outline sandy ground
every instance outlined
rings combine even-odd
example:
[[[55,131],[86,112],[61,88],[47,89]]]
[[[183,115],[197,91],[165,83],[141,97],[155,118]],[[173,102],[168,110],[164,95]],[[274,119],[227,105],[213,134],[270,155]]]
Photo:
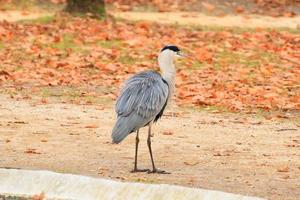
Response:
[[[226,15],[221,17],[215,16],[211,16],[200,13],[182,12],[161,13],[155,12],[108,12],[115,17],[133,21],[144,20],[152,21],[160,23],[175,24],[185,25],[206,26],[234,27],[239,27],[254,28],[258,27],[269,28],[285,28],[300,29],[300,16],[292,17],[273,17],[254,15]],[[0,20],[12,21],[27,20],[35,19],[41,17],[50,16],[54,13],[36,12],[4,11],[0,11]]]
[[[53,13],[46,13],[43,11],[44,12],[39,12],[19,11],[18,10],[14,11],[8,10],[10,11],[0,11],[0,21],[4,20],[7,21],[11,22],[15,21],[26,20],[30,20],[35,19],[40,17],[44,17],[53,15]]]
[[[128,20],[135,20],[133,21],[141,20],[145,20],[152,21],[160,23],[175,24],[184,25],[209,26],[232,27],[238,27],[255,28],[259,27],[268,28],[285,28],[300,29],[300,16],[294,17],[293,18],[287,17],[273,17],[254,15],[226,15],[221,17],[215,16],[210,16],[200,13],[195,13],[187,12],[189,13],[181,12],[162,13],[152,12],[113,12],[112,15],[116,17],[121,18]]]
[[[272,121],[246,115],[222,114],[181,110],[172,115],[167,112],[160,122],[154,126],[153,149],[157,167],[172,173],[167,175],[141,173],[133,174],[129,172],[133,166],[135,135],[131,135],[119,145],[111,144],[110,134],[115,118],[112,105],[105,109],[102,105],[38,104],[32,101],[16,101],[0,94],[0,168],[42,169],[52,170],[58,172],[80,174],[129,181],[135,181],[151,183],[165,183],[219,190],[274,199],[300,199],[300,131],[299,122],[291,121]],[[141,132],[139,163],[140,168],[147,168],[151,167],[146,141],[146,129]]]

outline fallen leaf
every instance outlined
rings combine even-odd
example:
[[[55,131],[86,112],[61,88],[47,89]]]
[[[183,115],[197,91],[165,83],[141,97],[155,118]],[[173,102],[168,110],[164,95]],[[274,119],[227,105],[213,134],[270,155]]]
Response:
[[[41,101],[41,103],[46,104],[48,103],[48,100],[44,98],[42,98]]]
[[[169,130],[170,131],[165,131],[161,134],[166,135],[173,135],[174,133],[173,132]]]
[[[85,128],[98,128],[98,125],[94,124],[90,125],[85,126]]]
[[[246,9],[242,6],[238,6],[235,8],[235,12],[238,13],[243,13],[245,10]]]
[[[37,194],[32,197],[32,200],[45,200],[46,198],[45,193],[43,192],[39,193],[41,194]]]
[[[184,164],[190,166],[194,166],[200,163],[198,162],[200,161],[185,161]]]
[[[283,166],[279,168],[278,167],[277,172],[289,172],[289,167],[287,166]]]
[[[216,7],[212,4],[205,2],[201,2],[202,6],[208,11],[210,12],[214,10],[215,8]]]
[[[33,154],[42,154],[39,152],[37,152],[37,150],[32,148],[28,148],[25,152],[24,150],[24,153]]]

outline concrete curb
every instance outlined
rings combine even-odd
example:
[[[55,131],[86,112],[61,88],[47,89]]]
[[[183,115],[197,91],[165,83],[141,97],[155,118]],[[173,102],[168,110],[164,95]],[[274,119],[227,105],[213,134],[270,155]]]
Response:
[[[37,171],[10,169],[0,169],[0,194],[19,195],[32,196],[44,192],[46,197],[52,199],[69,199],[92,200],[96,199],[107,200],[155,200],[166,199],[179,200],[183,199],[216,200],[260,200],[262,198],[250,197],[218,191],[184,187],[180,186],[175,186],[163,184],[124,183],[110,180],[93,178],[84,176],[68,174],[63,174],[47,171]]]

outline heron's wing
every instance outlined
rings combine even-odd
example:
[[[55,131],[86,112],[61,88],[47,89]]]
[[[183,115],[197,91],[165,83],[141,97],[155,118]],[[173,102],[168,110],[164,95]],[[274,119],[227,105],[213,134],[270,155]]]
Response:
[[[153,71],[146,71],[138,74],[129,79],[122,90],[120,95],[117,101],[116,107],[116,111],[118,115],[117,121],[112,131],[112,138],[114,143],[118,143],[122,141],[127,135],[146,125],[153,120],[157,120],[156,116],[160,117],[167,102],[169,93],[169,89],[167,84],[163,80],[161,76],[157,73]]]
[[[164,80],[162,79],[161,75],[153,71],[148,71],[137,74],[128,80],[125,85],[121,92],[121,94],[117,101],[116,107],[116,111],[118,115],[123,117],[135,114],[144,119],[149,121],[153,119],[163,108],[166,104],[168,97],[169,90],[168,86]]]

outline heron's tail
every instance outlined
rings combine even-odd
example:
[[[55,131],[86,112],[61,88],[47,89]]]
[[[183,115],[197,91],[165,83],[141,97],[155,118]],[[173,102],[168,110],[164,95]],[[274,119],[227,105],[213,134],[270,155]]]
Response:
[[[112,131],[112,139],[113,143],[119,143],[127,136],[132,132],[134,127],[131,127],[130,123],[128,119],[129,118],[123,117],[118,117],[117,121]]]

